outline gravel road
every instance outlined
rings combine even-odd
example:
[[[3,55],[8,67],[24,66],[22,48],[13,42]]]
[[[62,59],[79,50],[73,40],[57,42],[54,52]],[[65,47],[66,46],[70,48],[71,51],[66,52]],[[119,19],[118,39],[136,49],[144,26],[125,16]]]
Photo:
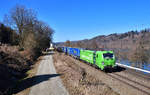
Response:
[[[37,76],[36,81],[37,84],[32,87],[31,88],[29,95],[69,95],[68,92],[63,85],[61,80],[59,76],[61,75],[59,74],[57,74],[54,66],[53,63],[52,55],[46,55],[42,60],[38,68],[38,70],[36,76]]]

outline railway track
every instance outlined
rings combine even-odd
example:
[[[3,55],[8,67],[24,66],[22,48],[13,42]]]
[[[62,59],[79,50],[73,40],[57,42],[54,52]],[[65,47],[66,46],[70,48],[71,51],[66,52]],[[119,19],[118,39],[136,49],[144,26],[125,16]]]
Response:
[[[128,85],[133,88],[138,90],[139,91],[140,91],[147,95],[150,95],[150,86],[148,86],[134,80],[129,79],[129,78],[119,74],[113,72],[111,73],[106,73],[106,74],[114,79],[115,79],[127,85]],[[149,82],[150,80],[150,78],[141,74],[138,73],[138,74],[134,72],[130,73],[133,75],[137,74],[136,75],[139,77],[141,77],[145,79]],[[129,75],[129,72],[125,70],[126,71],[120,71],[127,74],[128,73]],[[104,72],[96,68],[95,69],[101,72]]]
[[[135,72],[131,70],[127,70],[129,71],[124,71],[124,73],[126,73],[130,74],[135,75],[146,80],[150,82],[150,75],[148,76],[146,76],[142,74],[139,73],[141,72]]]
[[[120,74],[122,73],[117,74],[117,72],[113,72],[111,73],[106,73],[106,75],[107,75],[113,79],[120,81],[120,82],[133,88],[134,89],[135,89],[143,93],[142,95],[150,95],[150,86],[146,85],[143,84],[138,81],[132,80],[125,76],[121,75]],[[133,75],[134,78],[135,76],[134,77],[135,73],[138,77],[142,77],[142,79],[146,79],[148,83],[150,80],[149,81],[150,78],[149,77],[139,74],[138,74],[134,72],[132,72],[131,75]],[[104,72],[99,69],[97,69],[94,65],[93,67],[95,68],[92,68],[96,70],[96,71],[104,73]],[[125,70],[123,71],[118,71],[118,72],[122,72],[126,74],[129,74],[129,72]],[[91,65],[81,61],[80,62],[84,63],[89,66],[91,66]]]
[[[139,91],[143,92],[145,95],[150,95],[150,86],[148,86],[134,80],[129,79],[129,78],[122,75],[120,75],[116,73],[112,72],[113,73],[106,73],[106,74],[114,79],[115,79],[133,88],[138,90]],[[136,74],[137,75],[139,76],[137,77],[141,77],[145,79],[149,82],[150,80],[150,78],[141,74],[138,74],[134,72],[132,72],[132,75]],[[129,74],[129,72],[128,72],[126,70],[124,71],[120,71],[123,72],[127,74],[128,73]],[[104,73],[104,72],[96,68],[95,67],[94,65],[94,68],[99,71]]]
[[[115,73],[108,73],[107,75],[113,78],[114,79],[115,79],[127,85],[131,86],[131,87],[140,91],[146,94],[146,95],[150,95],[150,87],[140,83],[132,80],[127,77],[125,77]]]

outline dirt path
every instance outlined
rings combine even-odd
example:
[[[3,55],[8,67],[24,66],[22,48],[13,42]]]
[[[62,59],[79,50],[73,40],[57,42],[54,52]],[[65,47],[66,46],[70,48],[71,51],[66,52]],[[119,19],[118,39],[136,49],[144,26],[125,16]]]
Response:
[[[48,55],[44,56],[44,59],[42,60],[40,65],[39,65],[37,73],[35,77],[36,77],[36,83],[31,89],[29,95],[69,95],[67,91],[63,85],[59,76],[62,76],[59,74],[57,74],[55,68],[53,64],[52,55]]]

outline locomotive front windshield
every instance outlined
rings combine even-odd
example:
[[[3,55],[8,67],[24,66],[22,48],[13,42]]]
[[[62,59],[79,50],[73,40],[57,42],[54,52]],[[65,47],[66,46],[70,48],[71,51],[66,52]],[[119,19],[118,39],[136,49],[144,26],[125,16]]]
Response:
[[[108,58],[113,58],[113,53],[104,53],[103,56],[105,59]]]

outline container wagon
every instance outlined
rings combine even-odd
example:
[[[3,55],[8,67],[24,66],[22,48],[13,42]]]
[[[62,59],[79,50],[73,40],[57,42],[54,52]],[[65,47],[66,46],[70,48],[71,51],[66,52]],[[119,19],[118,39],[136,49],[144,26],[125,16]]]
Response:
[[[73,56],[75,58],[79,59],[80,57],[80,49],[78,48],[70,48],[70,52],[71,56]]]

